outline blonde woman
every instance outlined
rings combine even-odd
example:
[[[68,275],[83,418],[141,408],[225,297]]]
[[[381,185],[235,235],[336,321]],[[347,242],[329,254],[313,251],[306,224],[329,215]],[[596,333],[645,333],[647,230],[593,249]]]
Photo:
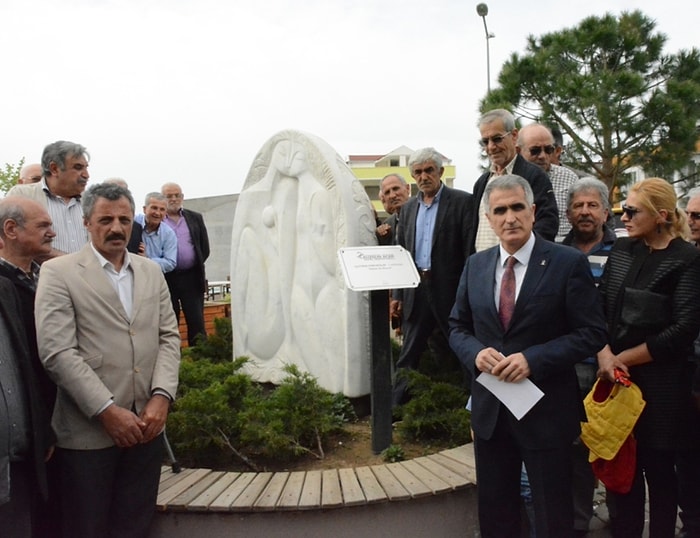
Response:
[[[700,251],[686,241],[689,230],[685,213],[676,207],[677,199],[673,187],[664,179],[650,178],[633,185],[624,206],[622,220],[630,237],[617,239],[611,251],[600,285],[603,296],[610,339],[609,343],[598,355],[599,375],[614,381],[614,367],[622,368],[640,388],[647,403],[634,431],[637,442],[636,476],[631,491],[624,495],[610,493],[616,508],[612,523],[613,537],[641,537],[644,525],[645,482],[649,492],[650,520],[649,537],[656,538],[674,537],[677,508],[675,459],[679,450],[697,449],[700,444],[698,429],[689,427],[692,414],[687,356],[700,328]]]

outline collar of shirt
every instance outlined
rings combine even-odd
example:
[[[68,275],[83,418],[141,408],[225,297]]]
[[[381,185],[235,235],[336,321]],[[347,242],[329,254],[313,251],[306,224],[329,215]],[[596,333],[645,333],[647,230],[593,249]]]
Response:
[[[436,203],[439,203],[443,189],[444,185],[445,184],[441,182],[440,187],[437,193],[434,197],[433,200],[430,205],[432,205]],[[423,202],[423,194],[420,190],[417,195],[417,198],[420,203],[427,206],[428,205]]]
[[[21,268],[9,261],[4,258],[0,257],[0,264],[6,267],[15,272],[20,280],[27,282],[35,287],[39,274],[40,269],[40,265],[36,262],[32,260],[30,267],[30,272],[28,273]]]
[[[519,250],[512,254],[521,266],[527,267],[534,248],[535,238],[534,233],[531,232],[530,236],[524,245]],[[511,255],[499,244],[500,259],[499,264],[502,268],[504,266],[507,259]]]
[[[509,175],[513,174],[513,170],[517,157],[517,153],[513,158],[500,172],[496,170],[495,164],[491,164],[490,170],[492,176]]]
[[[41,183],[42,189],[52,198],[61,198],[52,193],[52,192],[48,186],[48,185],[45,178],[42,178]],[[80,201],[81,199],[81,194],[79,194],[72,197],[72,200]]]
[[[125,248],[124,253],[124,262],[122,265],[121,271],[117,271],[114,265],[102,255],[94,246],[90,241],[90,245],[102,268],[106,268],[111,270],[115,273],[121,274],[125,272],[131,265],[129,252]]]

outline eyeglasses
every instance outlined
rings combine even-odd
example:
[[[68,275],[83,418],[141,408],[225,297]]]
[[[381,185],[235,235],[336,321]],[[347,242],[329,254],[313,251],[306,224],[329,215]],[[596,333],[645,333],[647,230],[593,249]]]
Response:
[[[183,197],[183,194],[169,194],[165,196],[168,199],[179,199]]]
[[[637,213],[641,212],[641,210],[636,208],[629,207],[623,204],[622,209],[622,210],[624,214],[628,219],[632,219]]]
[[[547,155],[551,155],[555,150],[555,146],[551,145],[544,146],[534,146],[528,148],[529,153],[533,156],[538,156],[543,150]]]
[[[689,219],[695,221],[696,221],[700,220],[700,212],[690,211],[686,211],[686,213]]]
[[[424,174],[431,175],[436,171],[435,167],[431,166],[421,169],[419,168],[413,169],[411,173],[413,177],[419,177]]]
[[[484,147],[488,146],[489,142],[490,142],[496,145],[501,144],[507,135],[512,134],[507,132],[499,135],[495,135],[490,137],[481,138],[479,141],[480,145]]]

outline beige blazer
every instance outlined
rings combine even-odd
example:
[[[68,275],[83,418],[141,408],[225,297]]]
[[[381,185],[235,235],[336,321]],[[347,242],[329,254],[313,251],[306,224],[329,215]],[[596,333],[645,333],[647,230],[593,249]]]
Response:
[[[162,389],[174,398],[177,390],[180,355],[180,338],[167,285],[159,266],[150,260],[139,256],[130,256],[134,276],[133,319],[129,319],[113,286],[88,243],[81,251],[49,260],[42,265],[37,291],[35,312],[40,358],[49,375],[59,387],[52,422],[57,438],[57,446],[70,449],[101,449],[115,444],[95,416],[110,399],[120,406],[139,413],[156,389]]]

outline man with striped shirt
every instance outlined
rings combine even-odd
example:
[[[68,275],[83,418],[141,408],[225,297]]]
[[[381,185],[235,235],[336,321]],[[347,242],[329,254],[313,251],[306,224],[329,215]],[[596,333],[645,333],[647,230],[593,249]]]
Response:
[[[41,162],[44,177],[38,183],[16,185],[8,192],[8,196],[19,196],[32,199],[42,204],[47,210],[51,218],[56,236],[53,241],[51,252],[45,259],[79,251],[88,241],[88,235],[83,223],[83,215],[80,203],[80,199],[89,179],[88,167],[89,155],[85,147],[79,144],[67,141],[57,141],[46,146],[43,152]]]

